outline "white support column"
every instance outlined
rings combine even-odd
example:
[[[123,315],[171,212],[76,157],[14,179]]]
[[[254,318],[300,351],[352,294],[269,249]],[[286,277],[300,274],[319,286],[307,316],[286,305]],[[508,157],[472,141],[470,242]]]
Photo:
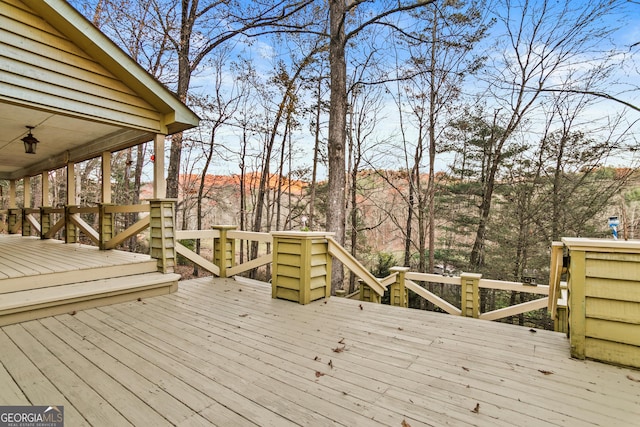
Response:
[[[156,134],[154,141],[154,168],[153,191],[153,199],[162,199],[166,197],[166,185],[164,153],[165,141],[165,134]]]
[[[42,195],[41,193],[42,202],[42,206],[50,206],[49,189],[50,189],[49,180],[49,176],[48,171],[43,171],[41,175],[41,187]]]
[[[31,180],[29,176],[25,176],[23,179],[23,208],[30,208],[31,206]]]
[[[17,194],[16,187],[16,181],[17,180],[13,179],[9,181],[9,206],[8,206],[10,209],[17,208],[17,204],[16,195]]]
[[[75,163],[69,161],[66,168],[67,176],[67,183],[66,181],[67,189],[67,196],[66,205],[76,205],[76,193],[75,170]]]
[[[111,203],[112,198],[111,185],[111,162],[112,152],[103,152],[101,164],[102,168],[102,198],[101,196],[102,203],[107,204]]]

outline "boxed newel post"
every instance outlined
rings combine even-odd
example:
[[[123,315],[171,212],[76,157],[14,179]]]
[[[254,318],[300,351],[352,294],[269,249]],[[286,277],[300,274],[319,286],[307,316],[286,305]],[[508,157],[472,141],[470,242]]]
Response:
[[[25,207],[21,212],[22,230],[22,236],[26,237],[31,236],[31,225],[27,217],[29,215],[28,211]]]
[[[462,285],[461,294],[462,298],[461,305],[462,316],[469,317],[478,318],[480,313],[479,281],[482,277],[482,274],[470,273],[461,273],[461,287]]]
[[[176,199],[150,199],[150,236],[149,240],[150,250],[150,256],[157,259],[158,267],[158,271],[165,273],[173,273],[176,262],[175,235],[175,207]]]
[[[17,234],[17,229],[21,228],[22,220],[22,209],[18,208],[10,208],[8,211],[8,232],[11,234]]]
[[[65,243],[78,243],[78,231],[76,226],[71,220],[71,216],[73,215],[72,210],[77,206],[69,205],[65,205],[64,209],[65,221]]]
[[[237,225],[215,225],[211,227],[220,232],[220,238],[214,238],[213,247],[214,258],[213,263],[219,267],[220,271],[220,277],[227,277],[226,269],[234,267],[235,263],[236,243],[235,239],[230,239],[227,235],[228,231],[237,229]]]
[[[52,224],[51,207],[40,207],[40,213],[41,229],[40,238],[45,240],[47,234],[51,228]]]
[[[331,258],[328,252],[328,246],[327,237],[332,235],[331,233],[319,232],[310,232],[284,231],[282,232],[272,232],[273,246],[272,297],[294,301],[305,304],[318,299],[330,297],[331,289]]]
[[[114,220],[115,214],[108,212],[106,208],[114,205],[110,203],[99,203],[99,243],[100,249],[104,250],[107,242],[114,237]]]
[[[359,289],[360,293],[359,294],[359,299],[362,301],[377,303],[381,303],[381,296],[372,290],[370,286],[361,281]]]
[[[598,239],[562,238],[563,242],[569,251],[568,286],[569,336],[572,356],[581,359],[589,358],[605,362],[640,368],[640,242]]]
[[[390,270],[391,273],[397,273],[396,281],[389,286],[390,305],[398,306],[408,308],[408,290],[405,286],[405,274],[411,269],[408,267],[392,267]]]

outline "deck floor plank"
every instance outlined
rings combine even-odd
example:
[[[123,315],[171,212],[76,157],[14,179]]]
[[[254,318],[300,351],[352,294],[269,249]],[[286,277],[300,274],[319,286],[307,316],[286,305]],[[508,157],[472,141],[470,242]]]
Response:
[[[74,316],[67,315],[57,316],[58,320],[83,338],[87,344],[78,350],[87,358],[100,364],[101,368],[113,378],[125,387],[137,395],[141,400],[168,419],[170,423],[175,424],[181,423],[202,409],[208,406],[199,392],[176,378],[168,376],[162,376],[158,370],[144,359],[136,356],[118,343],[105,336],[102,331],[93,329],[81,320],[90,316],[83,312],[79,312]],[[161,381],[154,381],[158,376]],[[189,404],[198,405],[190,408]]]
[[[374,357],[369,364],[367,361],[371,356],[367,349],[363,352],[355,354],[357,344],[355,344],[339,356],[334,355],[335,366],[338,364],[337,359],[347,360],[354,366],[352,374],[357,386],[362,387],[382,381],[386,382],[386,387],[390,387],[394,384],[402,384],[403,379],[407,380],[409,385],[415,380],[416,373],[410,373],[403,378],[403,370],[388,369],[392,364],[388,363],[388,360],[380,360],[379,356]],[[314,343],[310,341],[306,342],[300,342],[305,339],[302,335],[313,335],[313,331],[306,334],[299,332],[300,336],[299,338],[294,330],[288,329],[284,331],[285,336],[289,334],[294,337],[293,341],[289,342],[289,346],[273,341],[275,331],[269,331],[270,346],[280,347],[287,354],[297,353],[299,349],[304,349],[313,348]],[[321,354],[332,346],[336,347],[338,339],[327,342],[315,350],[316,354]],[[446,406],[452,398],[452,396],[441,393],[435,396],[435,400],[442,399],[442,405]],[[509,420],[505,421],[505,425],[511,425],[513,418],[516,414],[509,414]],[[197,321],[198,317],[206,316],[205,312],[197,313],[195,318],[190,321]],[[183,307],[180,311],[180,315],[184,317],[189,307]],[[255,327],[258,328],[266,323],[264,321],[256,323]],[[533,410],[535,416],[539,416],[539,410]],[[437,378],[430,378],[429,381],[434,382]],[[235,316],[224,316],[231,319]],[[351,345],[349,338],[346,342]],[[302,363],[298,359],[295,363]],[[461,384],[460,387],[465,387],[465,384]],[[472,405],[468,401],[466,405]],[[375,336],[371,338],[375,341]],[[323,354],[324,358],[328,354]],[[344,373],[339,374],[344,377]],[[164,310],[169,309],[165,306]],[[257,341],[261,340],[258,336]],[[251,318],[250,314],[247,318]],[[460,372],[464,371],[460,368]]]
[[[358,399],[363,399],[362,390],[368,391],[369,396],[373,396],[369,402],[370,406],[367,413],[377,419],[376,414],[380,410],[376,402],[379,398],[380,393],[384,393],[391,383],[396,383],[400,380],[394,377],[385,383],[374,378],[384,373],[380,371],[375,371],[373,380],[363,375],[362,359],[363,354],[351,357],[347,357],[350,368],[339,361],[340,356],[332,352],[333,348],[339,347],[339,337],[321,346],[315,346],[311,343],[299,342],[295,344],[285,344],[274,340],[275,337],[259,326],[247,328],[236,329],[230,326],[220,337],[224,345],[236,341],[240,347],[249,346],[262,360],[271,360],[273,364],[286,362],[287,366],[301,366],[307,368],[299,375],[304,375],[308,378],[313,377],[316,370],[324,374],[319,380],[338,391],[347,389],[349,395],[354,394]],[[440,406],[435,410],[423,409],[423,417],[429,412],[428,421],[434,425],[441,425],[456,417]],[[383,410],[395,414],[394,424],[408,416],[391,405]],[[189,323],[207,322],[205,313],[198,313],[194,316],[189,318]],[[189,309],[185,307],[176,312],[176,316],[186,316]],[[329,368],[326,364],[331,359],[335,369]],[[230,316],[223,316],[232,319],[238,317],[237,313]],[[386,362],[380,362],[380,367],[386,368]],[[252,334],[252,330],[258,330],[260,334]],[[314,357],[319,357],[321,363],[316,362]],[[284,329],[284,335],[292,331]],[[346,352],[341,354],[342,358],[346,357]],[[219,333],[220,329],[216,329],[213,333]],[[169,309],[165,306],[163,312]]]
[[[177,363],[175,356],[177,348],[169,352],[162,351],[162,347],[149,346],[140,340],[131,337],[126,334],[131,332],[133,328],[124,323],[113,325],[107,324],[108,330],[115,332],[111,338],[126,346],[127,350],[138,355],[144,355],[158,369],[164,370],[169,378],[177,378],[188,382],[200,392],[207,396],[206,405],[214,403],[213,398],[219,399],[221,406],[232,407],[244,407],[242,417],[256,423],[264,425],[279,425],[287,421],[282,417],[280,412],[269,410],[251,400],[245,398],[230,388],[224,386],[225,382],[220,380],[225,378],[224,371],[218,368],[219,365],[224,365],[227,360],[219,360],[211,366],[201,363],[194,368],[181,361]],[[99,324],[101,318],[108,322],[111,316],[100,315],[99,310],[91,310],[86,313],[87,317],[82,318],[83,322],[95,326]],[[241,389],[254,390],[252,381],[242,381],[237,375],[228,380]],[[179,320],[166,319],[166,327],[170,327],[173,322],[179,323]],[[163,377],[162,373],[156,377]],[[151,352],[151,347],[156,351]],[[180,397],[185,395],[181,392]],[[240,415],[235,415],[240,419]]]
[[[29,332],[25,325],[11,325],[4,328],[7,335],[21,348],[24,353],[29,355],[33,362],[38,365],[42,372],[84,416],[91,425],[118,425],[122,426],[131,425],[122,415],[105,400],[65,363],[69,358],[68,353],[74,351],[67,346],[62,350],[68,354],[62,354],[60,359],[51,352],[50,346],[55,346],[55,340],[48,338],[46,348],[33,336]]]
[[[73,424],[98,424],[115,411],[122,421],[137,425],[148,415],[155,425],[296,425],[401,426],[403,420],[412,426],[470,425],[487,426],[537,425],[581,426],[633,425],[640,417],[640,389],[634,379],[640,376],[635,370],[570,359],[568,343],[564,335],[546,331],[529,332],[527,328],[335,298],[306,305],[271,299],[269,287],[220,279],[200,279],[181,283],[178,293],[77,312],[0,328],[0,379],[14,385],[0,393],[0,403],[60,401]],[[102,416],[93,412],[95,404],[103,408]],[[79,394],[90,396],[84,403],[78,401]]]
[[[28,399],[6,369],[4,365],[0,362],[0,384],[2,385],[0,388],[0,402],[11,402],[16,405],[31,405]]]
[[[592,362],[582,362],[572,360],[565,356],[561,359],[564,365],[569,365],[576,368],[572,375],[568,376],[569,379],[574,378],[580,380],[574,389],[566,388],[565,379],[557,380],[557,378],[561,378],[565,369],[556,370],[559,375],[546,376],[537,370],[543,368],[549,369],[548,365],[529,367],[529,372],[522,373],[516,372],[513,368],[517,363],[518,359],[506,360],[507,364],[511,363],[510,368],[505,370],[505,358],[503,354],[505,345],[500,346],[499,351],[494,350],[496,346],[489,346],[485,345],[481,348],[471,348],[472,356],[482,349],[485,353],[489,352],[488,357],[483,357],[482,353],[476,358],[482,362],[486,360],[490,362],[497,358],[500,360],[500,369],[495,372],[488,372],[489,378],[500,378],[500,375],[514,371],[511,375],[514,387],[522,389],[521,383],[523,379],[534,378],[538,378],[538,383],[551,384],[550,392],[557,392],[563,388],[566,398],[577,403],[582,403],[582,407],[586,413],[585,417],[592,422],[594,415],[603,422],[611,417],[609,414],[611,407],[616,408],[616,403],[620,402],[620,409],[623,409],[623,417],[622,421],[628,421],[628,417],[634,415],[627,413],[629,409],[635,408],[635,411],[640,410],[637,404],[638,400],[638,392],[631,387],[632,383],[626,378],[625,374],[628,370],[616,368],[601,364]],[[592,412],[593,406],[589,401],[595,397],[599,400],[605,395],[593,396],[594,391],[601,387],[603,384],[613,386],[604,393],[618,393],[617,397],[612,399],[600,406],[600,412]],[[609,375],[604,377],[610,381],[602,381],[598,376],[597,383],[591,378],[585,379],[581,374],[584,370],[584,364],[591,364],[597,371],[599,367],[609,372],[613,369],[617,371],[617,375],[613,376]],[[482,323],[475,322],[471,319],[455,318],[451,321],[466,323],[474,326],[477,337],[483,337],[483,332]],[[493,323],[497,329],[510,329],[519,331],[521,334],[520,338],[529,335],[524,328],[513,327],[509,325],[500,325]],[[442,349],[439,349],[440,354],[434,353],[433,358],[426,357],[421,360],[430,360],[432,359],[442,361]],[[462,348],[466,345],[462,342],[458,342],[457,338],[450,340]],[[549,405],[553,406],[553,400],[548,398],[542,407]],[[620,392],[619,388],[624,385],[631,393]],[[544,331],[551,337],[555,339],[559,334]],[[446,352],[446,354],[461,354],[457,348],[454,352]],[[523,368],[527,369],[527,365],[521,365],[517,368]],[[321,309],[326,306],[319,304],[316,306]],[[539,378],[544,376],[546,377],[544,383]],[[190,299],[197,304],[198,298]],[[311,332],[307,335],[313,334],[313,328],[308,328]],[[407,311],[399,308],[399,313]],[[498,384],[501,390],[504,386],[503,384]],[[576,393],[580,395],[576,398],[572,397]],[[334,299],[334,301],[339,302],[345,300]],[[543,386],[541,391],[544,393],[544,385],[538,384]],[[526,393],[525,399],[530,400]],[[431,316],[441,316],[432,313]],[[308,345],[301,345],[300,347],[304,348]],[[512,345],[507,342],[506,347]],[[554,381],[559,384],[554,385]],[[523,391],[527,391],[525,386]],[[366,323],[362,321],[358,323]],[[464,371],[460,368],[460,372]]]
[[[11,340],[4,329],[0,332],[0,343],[2,363],[13,379],[18,385],[23,395],[27,398],[30,405],[55,405],[64,406],[65,416],[65,420],[72,420],[73,425],[82,426],[86,426],[90,425],[80,412],[72,405],[62,391],[44,375],[39,366]],[[23,403],[22,398],[20,401],[8,400],[1,400],[0,404],[5,405],[18,405]]]
[[[96,247],[80,244],[69,244],[56,240],[43,240],[35,238],[26,238],[19,236],[13,236],[0,235],[0,270],[6,278],[13,278],[69,271],[79,271],[94,268],[116,266],[125,263],[149,261],[150,256],[142,254],[136,254],[117,250],[101,251]]]
[[[147,405],[136,395],[114,379],[101,369],[104,357],[97,354],[94,360],[89,360],[76,350],[83,347],[89,347],[88,343],[53,317],[49,317],[40,320],[23,323],[25,329],[42,341],[47,341],[47,348],[59,358],[64,360],[72,366],[77,374],[115,408],[133,425],[142,425],[146,424],[156,426],[169,425],[169,421],[156,411]],[[53,335],[59,339],[46,339]]]
[[[366,408],[361,399],[353,400],[344,398],[346,394],[322,385],[315,376],[315,370],[299,369],[298,365],[278,357],[269,358],[266,353],[246,347],[229,345],[230,341],[225,337],[219,337],[217,332],[213,334],[201,329],[195,331],[186,331],[167,322],[168,310],[154,311],[151,308],[135,312],[120,310],[116,307],[104,307],[99,309],[108,314],[107,320],[119,326],[135,339],[143,341],[156,348],[163,348],[171,354],[180,354],[181,361],[195,369],[202,365],[216,364],[218,374],[215,378],[221,379],[222,372],[220,366],[224,371],[225,383],[232,387],[239,377],[246,382],[259,386],[284,399],[302,395],[314,395],[318,399],[325,397],[332,406],[328,408],[324,402],[316,400],[316,410],[326,409],[327,416],[331,416],[336,424],[357,425],[366,421],[371,422],[370,417],[362,414]],[[379,423],[384,417],[386,425],[397,425],[398,415],[389,412],[376,418]],[[152,306],[159,300],[155,298],[146,304]],[[314,369],[318,369],[325,364],[315,363]],[[375,400],[378,394],[370,393],[370,399]],[[176,313],[174,319],[178,320],[180,313]],[[187,349],[197,349],[193,354]],[[180,347],[188,350],[179,352]]]

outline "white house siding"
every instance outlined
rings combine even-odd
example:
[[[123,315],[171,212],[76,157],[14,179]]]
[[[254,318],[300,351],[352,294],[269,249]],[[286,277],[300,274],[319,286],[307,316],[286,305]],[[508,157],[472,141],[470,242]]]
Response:
[[[85,52],[19,0],[0,0],[0,99],[13,103],[65,114],[83,117],[97,121],[156,132],[167,132],[161,128],[164,121],[162,115],[126,85],[91,57],[91,52]]]

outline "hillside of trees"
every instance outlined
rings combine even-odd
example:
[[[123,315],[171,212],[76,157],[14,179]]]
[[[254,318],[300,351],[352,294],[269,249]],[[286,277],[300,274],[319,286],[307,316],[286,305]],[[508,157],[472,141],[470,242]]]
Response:
[[[564,237],[612,238],[608,223],[609,216],[617,215],[621,221],[619,236],[624,239],[639,239],[640,175],[630,169],[601,167],[593,170],[584,169],[562,176],[557,183],[548,177],[518,177],[498,182],[494,197],[495,207],[486,226],[488,230],[481,269],[473,269],[470,260],[477,226],[480,220],[481,184],[440,173],[436,177],[436,242],[434,255],[437,273],[480,272],[493,279],[522,281],[524,276],[536,275],[538,283],[545,283],[548,275],[550,243]],[[427,245],[419,246],[420,239],[407,233],[409,189],[409,175],[406,171],[366,170],[358,173],[355,188],[355,203],[348,206],[349,218],[353,220],[347,230],[347,247],[373,271],[394,265],[409,265],[412,270],[426,272]],[[218,224],[252,224],[260,177],[252,173],[241,188],[241,176],[206,176],[206,195],[202,204],[203,229]],[[265,229],[280,230],[302,230],[309,226],[303,218],[309,210],[311,185],[303,181],[289,181],[277,175],[271,175],[267,181]],[[187,229],[195,228],[197,193],[192,188],[197,179],[184,175],[180,180],[182,190],[178,221]],[[310,230],[325,230],[327,182],[320,182],[316,190],[317,217]],[[562,205],[553,216],[555,202],[560,199]],[[142,195],[150,194],[150,185],[142,189]],[[429,176],[421,175],[421,182],[426,183]],[[418,223],[412,229],[421,230]]]

